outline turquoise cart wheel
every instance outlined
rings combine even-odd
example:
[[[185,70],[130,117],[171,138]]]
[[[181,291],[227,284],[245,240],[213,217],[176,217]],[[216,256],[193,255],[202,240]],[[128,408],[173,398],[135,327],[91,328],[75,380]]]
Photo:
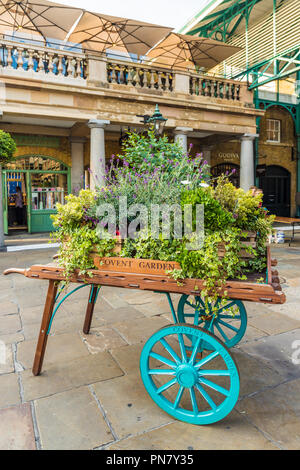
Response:
[[[178,322],[183,323],[191,324],[199,326],[212,333],[222,340],[229,349],[239,343],[245,334],[247,326],[247,315],[245,307],[242,301],[238,300],[223,300],[219,298],[214,305],[209,303],[206,305],[201,297],[195,296],[182,295],[178,305]],[[215,316],[212,316],[213,307],[216,307]]]
[[[221,420],[231,412],[237,402],[239,394],[239,374],[237,366],[228,349],[217,337],[197,326],[189,326],[185,324],[178,324],[164,327],[152,335],[142,350],[140,361],[140,368],[142,380],[147,391],[155,403],[168,414],[181,421],[199,425],[211,424]],[[190,351],[184,343],[187,335],[193,343],[193,347]],[[209,351],[203,351],[202,344],[204,342],[209,345]]]

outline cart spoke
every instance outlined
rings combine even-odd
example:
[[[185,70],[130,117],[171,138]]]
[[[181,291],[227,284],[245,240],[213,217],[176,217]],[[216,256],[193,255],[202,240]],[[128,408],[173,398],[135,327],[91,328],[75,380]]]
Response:
[[[149,353],[149,356],[173,368],[176,368],[176,364],[168,359],[152,351],[152,352]]]
[[[225,342],[229,341],[229,339],[226,335],[221,328],[218,323],[216,323],[216,327],[218,331],[219,331],[223,338],[224,338]]]
[[[182,358],[183,362],[186,363],[188,362],[187,359],[185,347],[183,338],[182,334],[179,333],[178,335],[178,339],[180,347]]]
[[[226,319],[230,319],[233,320],[231,319],[238,320],[236,319],[240,320],[241,318],[241,316],[239,315],[226,315],[220,314],[222,315],[218,315],[218,318]]]
[[[177,363],[175,364],[180,364],[182,362],[176,353],[173,349],[165,339],[161,339],[160,341],[163,346],[168,352],[174,360]]]
[[[189,364],[193,364],[200,344],[201,339],[202,338],[198,337],[194,345],[194,347],[192,353],[190,357]]]
[[[198,372],[202,377],[202,375],[209,376],[230,376],[230,371],[228,370],[202,370],[202,369]]]
[[[209,387],[213,389],[226,396],[228,396],[230,395],[230,391],[222,387],[217,384],[206,379],[201,377],[199,377],[199,381],[200,380],[202,384],[204,384]]]
[[[195,415],[198,415],[199,412],[195,395],[194,387],[192,387],[189,389],[191,401],[193,409]]]
[[[205,364],[217,357],[219,354],[219,352],[217,351],[215,351],[210,354],[197,363],[196,363],[194,367],[196,368],[200,368],[201,367]]]
[[[183,394],[184,388],[185,387],[181,386],[178,392],[173,406],[175,410],[178,407]]]
[[[175,373],[174,369],[173,371],[168,369],[151,369],[147,372],[151,375],[174,375]]]
[[[200,393],[210,406],[213,410],[216,410],[217,408],[217,406],[205,390],[200,386],[202,385],[196,384],[195,386]]]
[[[197,308],[197,305],[190,303],[192,302],[186,301],[186,304],[195,309]]]
[[[235,305],[236,303],[237,302],[233,301],[231,302],[228,304],[227,304],[219,309],[218,312],[219,313],[225,309],[228,309]]]
[[[176,383],[177,383],[177,379],[175,378],[165,384],[159,388],[157,389],[157,393],[160,394],[168,389]]]
[[[229,329],[230,329],[235,332],[238,333],[239,329],[233,326],[232,325],[225,322],[219,319],[218,323],[222,324],[223,325]]]

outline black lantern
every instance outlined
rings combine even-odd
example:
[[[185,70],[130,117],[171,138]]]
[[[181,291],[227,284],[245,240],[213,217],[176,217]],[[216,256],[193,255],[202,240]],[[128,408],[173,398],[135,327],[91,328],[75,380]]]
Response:
[[[153,124],[154,126],[155,132],[157,136],[162,135],[167,119],[163,117],[159,109],[159,107],[157,103],[155,109],[153,116],[145,115],[137,115],[137,117],[142,117],[143,119],[143,123],[146,124]]]

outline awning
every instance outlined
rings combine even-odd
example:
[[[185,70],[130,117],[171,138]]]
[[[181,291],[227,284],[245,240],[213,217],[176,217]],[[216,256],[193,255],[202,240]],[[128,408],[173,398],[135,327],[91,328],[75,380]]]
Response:
[[[202,67],[206,70],[210,69],[240,50],[240,48],[207,38],[194,37],[171,32],[163,39],[147,54],[147,58],[159,65],[170,68],[179,69],[195,69],[195,66]]]

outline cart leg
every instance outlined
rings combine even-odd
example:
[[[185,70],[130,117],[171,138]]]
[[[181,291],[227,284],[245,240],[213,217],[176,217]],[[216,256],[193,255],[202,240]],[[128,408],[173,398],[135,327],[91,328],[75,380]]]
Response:
[[[85,334],[89,334],[92,320],[93,316],[94,308],[97,298],[100,287],[99,287],[92,285],[90,291],[89,301],[87,307],[85,319],[83,329],[83,333]]]
[[[50,280],[44,309],[38,341],[33,365],[32,371],[35,376],[39,375],[41,371],[48,338],[48,334],[47,334],[55,302],[58,286],[56,283],[56,281]]]

